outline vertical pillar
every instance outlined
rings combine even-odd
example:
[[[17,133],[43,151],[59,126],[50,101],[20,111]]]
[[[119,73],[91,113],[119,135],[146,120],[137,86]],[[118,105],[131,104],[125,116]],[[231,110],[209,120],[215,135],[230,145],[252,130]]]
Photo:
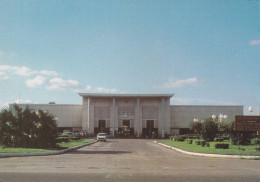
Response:
[[[141,131],[141,127],[142,129],[140,122],[140,98],[137,98],[137,134],[139,138]]]
[[[164,127],[165,117],[165,98],[162,98],[162,102],[161,115],[162,129],[162,137],[164,137],[165,133]]]
[[[113,121],[112,120],[113,124],[113,133],[112,133],[114,137],[115,135],[115,97],[113,97],[113,102],[112,100],[113,104],[113,115],[112,119]]]
[[[90,134],[90,97],[88,97],[88,121],[87,125],[88,129],[88,134]]]

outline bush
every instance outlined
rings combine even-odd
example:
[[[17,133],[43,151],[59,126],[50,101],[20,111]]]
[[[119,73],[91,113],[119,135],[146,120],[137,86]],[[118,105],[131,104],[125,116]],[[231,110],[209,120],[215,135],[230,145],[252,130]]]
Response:
[[[193,143],[193,139],[186,139],[186,141],[185,139],[186,143],[191,144]]]
[[[225,140],[222,138],[215,138],[215,141],[218,142],[223,142]]]
[[[76,136],[69,138],[72,140],[80,140],[80,137]]]
[[[200,145],[204,147],[206,145],[206,141],[204,140],[196,140],[195,144],[196,143],[198,145]]]
[[[65,143],[69,142],[69,138],[67,137],[63,137],[65,136],[56,138],[56,142],[58,143],[67,142]]]
[[[180,136],[175,136],[173,137],[173,141],[178,141],[182,142],[188,137],[184,135],[178,135]]]
[[[251,140],[251,144],[254,145],[260,144],[260,139],[258,138],[254,138]]]
[[[216,143],[215,145],[215,149],[229,149],[229,144],[223,143]]]
[[[216,135],[218,131],[218,124],[214,122],[212,118],[209,118],[205,120],[202,125],[202,135],[204,140],[209,141],[213,141],[216,136]]]

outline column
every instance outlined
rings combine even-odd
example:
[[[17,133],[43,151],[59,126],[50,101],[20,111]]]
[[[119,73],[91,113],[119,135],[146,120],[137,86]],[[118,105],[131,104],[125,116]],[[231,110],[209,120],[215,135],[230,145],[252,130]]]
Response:
[[[88,106],[88,121],[87,125],[88,129],[88,134],[90,134],[90,97],[88,97],[88,104],[87,102]]]
[[[141,127],[140,120],[140,98],[137,98],[137,119],[136,117],[137,123],[137,125],[138,129],[137,127],[137,132],[138,138],[140,136],[142,125]]]
[[[165,98],[162,98],[162,102],[161,115],[162,129],[162,137],[164,137],[165,133],[164,127],[165,117]]]
[[[115,135],[115,113],[116,115],[115,110],[115,97],[113,97],[113,102],[112,100],[113,104],[113,107],[112,105],[113,109],[112,119],[113,127],[113,133],[112,133],[114,137]]]

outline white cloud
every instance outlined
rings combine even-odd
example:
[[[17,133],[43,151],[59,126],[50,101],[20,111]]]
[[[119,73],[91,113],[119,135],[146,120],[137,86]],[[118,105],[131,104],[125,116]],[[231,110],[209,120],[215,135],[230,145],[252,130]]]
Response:
[[[29,77],[30,78],[25,81],[26,86],[31,87],[36,87],[41,85],[45,85],[46,90],[66,90],[68,89],[73,91],[74,92],[98,92],[111,93],[115,93],[120,92],[119,90],[114,88],[110,89],[102,87],[98,87],[94,88],[93,87],[89,85],[83,86],[76,80],[69,79],[67,80],[58,77],[57,78],[58,74],[56,71],[48,70],[40,70],[42,71],[32,70],[31,68],[24,66],[19,67],[19,66],[0,65],[0,80],[5,80],[10,78],[11,76],[16,75],[20,76]],[[54,79],[50,77],[55,76]]]
[[[23,66],[21,67],[17,67],[14,73],[20,76],[30,76],[37,73],[37,71],[34,71],[27,67]]]
[[[0,80],[6,80],[9,78],[8,74],[7,76],[5,72],[1,72],[0,70]]]
[[[58,76],[58,73],[54,71],[48,70],[40,70],[42,71],[32,70],[31,68],[24,66],[19,67],[19,66],[0,65],[0,72],[6,73],[4,74],[8,76],[9,79],[12,75],[24,76],[26,77],[31,76],[37,74],[48,76]]]
[[[34,87],[42,85],[46,82],[47,78],[43,76],[37,75],[39,76],[34,77],[36,78],[30,79],[29,79],[25,82],[28,87]]]
[[[197,84],[198,82],[197,78],[193,77],[194,78],[190,78],[183,80],[174,80],[171,78],[169,78],[167,82],[162,85],[156,88],[170,89],[171,88],[179,88],[188,86]]]
[[[48,76],[58,76],[58,73],[54,71],[43,70],[39,72],[40,74]]]
[[[51,79],[50,78],[49,83],[46,87],[46,89],[51,90],[58,90],[73,89],[77,89],[77,87],[81,85],[80,84],[78,81],[69,79],[70,80],[65,80],[61,78],[56,77],[56,78]]]
[[[260,39],[256,40],[251,40],[249,43],[249,44],[254,46],[255,45],[259,45],[260,43]]]
[[[101,87],[98,87],[93,90],[97,92],[108,93],[117,93],[120,91],[117,89],[109,89]]]

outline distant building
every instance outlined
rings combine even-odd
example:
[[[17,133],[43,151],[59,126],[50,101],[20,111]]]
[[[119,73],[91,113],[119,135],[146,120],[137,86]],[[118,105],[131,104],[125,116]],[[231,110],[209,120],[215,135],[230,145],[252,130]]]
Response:
[[[170,105],[170,98],[174,96],[173,94],[109,94],[87,93],[79,93],[83,100],[83,105],[62,105],[53,103],[49,104],[29,104],[30,108],[36,110],[47,110],[56,117],[58,127],[62,130],[85,130],[91,134],[96,134],[99,132],[106,132],[113,135],[117,135],[123,132],[127,127],[130,134],[138,136],[143,135],[156,135],[163,136],[166,134],[181,134],[187,132],[189,128],[189,124],[195,119],[202,120],[210,117],[213,115],[218,115],[220,114],[227,115],[227,121],[235,120],[235,115],[243,115],[243,106],[205,106],[183,105]],[[19,104],[20,107],[25,108],[27,104]]]

